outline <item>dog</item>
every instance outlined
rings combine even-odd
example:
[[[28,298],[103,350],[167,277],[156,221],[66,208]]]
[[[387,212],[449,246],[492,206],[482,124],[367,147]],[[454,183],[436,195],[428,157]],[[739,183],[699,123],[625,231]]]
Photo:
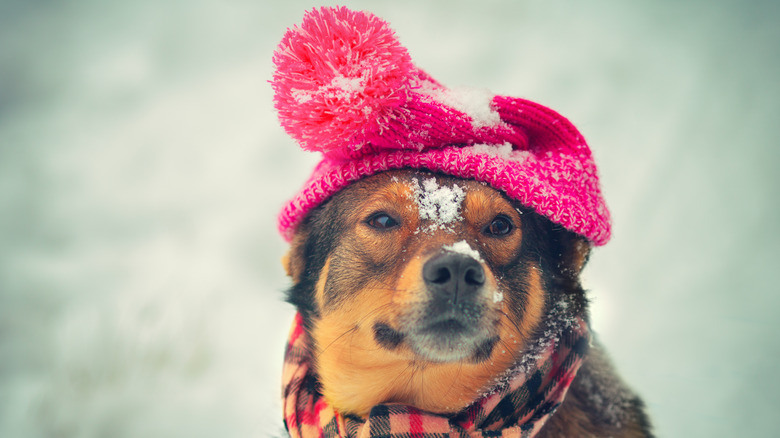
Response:
[[[286,299],[298,309],[312,361],[317,390],[334,409],[353,418],[365,418],[375,406],[390,404],[406,405],[447,417],[457,415],[487,393],[530,356],[534,346],[549,341],[551,329],[562,321],[588,321],[588,300],[578,278],[592,249],[589,240],[556,224],[487,184],[424,170],[404,169],[382,172],[354,182],[311,211],[297,227],[283,265],[292,282]],[[599,343],[592,341],[564,397],[536,437],[652,437],[651,427],[642,401],[620,379]]]

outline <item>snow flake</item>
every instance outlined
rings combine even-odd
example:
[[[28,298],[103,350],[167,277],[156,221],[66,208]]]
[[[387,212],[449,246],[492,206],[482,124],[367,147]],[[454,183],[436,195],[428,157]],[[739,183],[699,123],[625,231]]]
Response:
[[[447,106],[465,114],[472,119],[472,126],[479,128],[490,126],[494,126],[501,123],[501,119],[499,113],[493,108],[492,103],[494,95],[490,90],[464,87],[449,89],[440,88],[429,82],[424,82],[419,90],[422,93]]]
[[[548,310],[544,319],[544,327],[540,336],[527,344],[517,362],[500,376],[496,378],[486,391],[482,392],[482,397],[490,395],[508,384],[516,375],[525,374],[531,370],[536,362],[550,346],[558,344],[564,332],[577,324],[577,320],[573,313],[574,307],[569,301],[567,297],[563,297],[558,301],[552,304]]]
[[[413,194],[418,207],[418,212],[420,219],[431,221],[431,225],[424,231],[432,231],[438,229],[448,229],[448,225],[463,219],[460,213],[461,204],[465,198],[465,192],[459,185],[447,186],[439,186],[434,177],[423,180],[422,187],[416,178],[413,179]]]
[[[529,151],[519,150],[513,150],[512,144],[506,142],[500,145],[481,144],[477,144],[468,147],[464,147],[463,151],[468,154],[486,156],[496,158],[500,158],[509,161],[515,161],[519,162],[524,161],[532,155]]]

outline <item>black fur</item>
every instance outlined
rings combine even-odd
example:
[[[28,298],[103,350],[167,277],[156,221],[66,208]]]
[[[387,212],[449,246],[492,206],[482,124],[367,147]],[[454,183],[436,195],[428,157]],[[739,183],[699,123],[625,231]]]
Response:
[[[378,323],[373,326],[374,332],[374,336],[377,342],[384,347],[391,350],[395,349],[403,342],[404,336],[403,334],[395,330],[388,325],[383,323]]]

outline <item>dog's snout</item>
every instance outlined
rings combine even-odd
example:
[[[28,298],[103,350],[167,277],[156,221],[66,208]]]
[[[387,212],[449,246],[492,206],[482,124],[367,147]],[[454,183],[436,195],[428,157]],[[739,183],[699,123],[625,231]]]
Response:
[[[484,270],[480,263],[473,259],[469,259],[475,263],[466,267],[464,278],[466,284],[472,285],[478,287],[484,285],[485,281],[485,275]]]
[[[485,282],[485,272],[480,262],[469,256],[457,253],[443,253],[428,260],[423,267],[423,278],[429,289],[435,296],[442,296],[456,301],[460,297],[471,295],[477,291]]]

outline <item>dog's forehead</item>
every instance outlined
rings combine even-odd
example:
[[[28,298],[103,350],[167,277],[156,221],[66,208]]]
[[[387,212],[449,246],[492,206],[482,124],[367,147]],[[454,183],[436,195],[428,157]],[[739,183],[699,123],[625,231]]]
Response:
[[[419,170],[400,170],[386,172],[374,175],[356,183],[368,194],[372,194],[376,197],[415,200],[434,197],[440,199],[451,198],[458,202],[462,202],[463,195],[474,193],[481,193],[485,195],[503,197],[501,193],[488,185],[474,180]]]

